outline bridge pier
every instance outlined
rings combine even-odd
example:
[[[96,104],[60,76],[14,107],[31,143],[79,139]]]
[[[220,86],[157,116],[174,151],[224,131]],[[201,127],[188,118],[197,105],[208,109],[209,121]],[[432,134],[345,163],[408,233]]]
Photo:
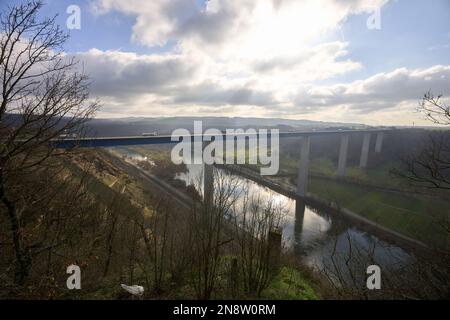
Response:
[[[310,137],[308,136],[302,138],[301,143],[301,149],[300,162],[297,181],[297,190],[296,192],[299,196],[304,197],[307,195],[308,175],[309,171],[309,165],[310,143]]]
[[[376,153],[380,153],[382,148],[383,136],[383,132],[378,132],[376,137],[375,150]]]
[[[203,164],[203,198],[206,204],[211,204],[213,200],[214,190],[214,174],[213,165]]]
[[[340,147],[338,165],[337,171],[337,175],[340,177],[344,177],[346,173],[346,166],[348,151],[349,137],[350,136],[346,134],[341,136],[341,140]]]
[[[296,199],[295,202],[295,214],[294,235],[294,249],[296,253],[301,254],[303,253],[302,246],[302,236],[304,219],[305,211],[306,207],[305,202],[298,199]]]
[[[363,139],[362,149],[361,151],[360,166],[361,168],[365,168],[367,167],[369,151],[370,143],[370,133],[365,133]]]
[[[206,204],[212,204],[213,200],[214,190],[214,171],[213,164],[207,164],[205,163],[203,158],[203,154],[202,153],[203,179],[203,199]],[[203,141],[203,146],[202,144],[203,149],[203,151],[210,142],[206,141]]]

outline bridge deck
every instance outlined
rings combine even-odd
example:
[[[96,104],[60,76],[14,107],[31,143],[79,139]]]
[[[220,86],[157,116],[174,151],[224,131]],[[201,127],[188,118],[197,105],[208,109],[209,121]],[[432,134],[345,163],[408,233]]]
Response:
[[[85,147],[108,147],[134,145],[161,144],[168,144],[177,143],[181,140],[174,139],[173,141],[171,135],[162,135],[158,136],[133,136],[111,137],[98,137],[76,138],[64,138],[51,140],[58,148],[68,148],[76,146]],[[330,135],[337,134],[339,135],[348,134],[380,133],[381,132],[392,131],[392,129],[370,129],[366,130],[349,130],[327,131],[310,131],[288,132],[279,132],[279,138],[290,138],[310,136]],[[234,137],[238,138],[257,138],[260,134],[227,134],[223,133],[221,138],[225,139]],[[199,141],[202,141],[204,137],[210,138],[215,135],[191,134],[193,135],[181,136],[184,139],[191,139],[200,138]],[[268,134],[270,137],[270,132],[268,129]]]

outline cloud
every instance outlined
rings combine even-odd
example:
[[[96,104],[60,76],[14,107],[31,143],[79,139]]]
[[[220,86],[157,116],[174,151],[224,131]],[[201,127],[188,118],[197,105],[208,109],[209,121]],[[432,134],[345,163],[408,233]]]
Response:
[[[111,51],[103,51],[96,49],[92,49],[87,52],[79,53],[76,56],[82,63],[85,70],[93,79],[93,88],[94,93],[100,96],[110,96],[118,98],[127,97],[133,97],[140,94],[151,94],[170,86],[174,86],[178,84],[194,78],[197,71],[200,67],[192,60],[186,61],[183,56],[173,54],[159,55],[139,55],[131,52]]]
[[[359,64],[347,61],[335,61],[343,53],[337,49],[346,47],[338,42],[312,49],[315,54],[309,56],[303,61],[292,61],[290,68],[285,64],[278,71],[279,63],[271,61],[271,70],[254,70],[250,66],[246,71],[242,67],[239,76],[237,70],[233,71],[233,67],[229,65],[222,65],[214,61],[207,62],[195,56],[184,54],[164,54],[142,55],[130,52],[114,51],[105,51],[94,49],[75,55],[82,63],[83,69],[93,78],[92,93],[97,96],[112,98],[132,104],[136,104],[144,96],[152,96],[153,100],[165,105],[186,104],[196,104],[206,106],[240,105],[245,106],[269,106],[274,107],[284,103],[285,91],[280,88],[289,83],[291,87],[297,84],[301,78],[311,78],[310,73],[315,72],[315,78],[325,78],[332,74],[343,73],[359,68]]]
[[[193,104],[211,106],[235,105],[274,106],[278,104],[271,91],[267,91],[255,89],[249,84],[229,87],[224,84],[206,81],[196,85],[180,87],[175,88],[171,93],[174,97],[170,102],[174,104]]]
[[[334,76],[343,74],[361,69],[362,65],[358,62],[347,59],[343,59],[348,53],[346,49],[349,43],[335,41],[321,44],[304,50],[295,55],[281,55],[268,59],[257,60],[253,62],[253,70],[261,75],[268,74],[270,77],[277,73],[289,73],[297,82],[304,79],[310,81],[326,79]]]
[[[399,68],[356,81],[331,85],[318,85],[319,81],[328,80],[364,69],[363,65],[349,57],[349,43],[341,41],[322,41],[330,31],[334,31],[352,15],[372,13],[375,8],[385,5],[389,0],[210,0],[203,4],[196,0],[93,0],[92,8],[98,15],[116,11],[136,18],[131,31],[131,40],[152,48],[174,43],[170,50],[161,54],[140,55],[128,52],[92,50],[78,54],[95,81],[94,94],[100,95],[106,103],[106,112],[113,114],[153,115],[212,114],[251,116],[277,116],[344,121],[376,122],[375,117],[389,123],[389,114],[398,116],[413,109],[425,91],[432,89],[435,93],[449,94],[450,66],[439,65],[420,69]]]
[[[150,1],[134,0],[98,0],[90,2],[92,10],[95,14],[102,15],[112,11],[116,11],[136,18],[132,33],[133,40],[149,46],[163,46],[174,35],[174,31],[179,23],[188,15],[195,13],[199,9],[195,0],[154,0]]]
[[[431,90],[437,94],[450,95],[450,88],[449,84],[450,76],[450,66],[437,65],[429,68],[409,70],[406,68],[400,68],[387,73],[380,73],[363,80],[356,81],[348,84],[338,84],[330,86],[312,86],[300,88],[294,100],[299,109],[309,108],[312,109],[330,108],[338,106],[345,106],[352,112],[360,112],[371,113],[379,111],[383,109],[391,109],[396,107],[399,103],[409,102],[417,104],[425,92]]]
[[[403,67],[389,72],[376,74],[368,78],[348,83],[342,83],[326,86],[307,83],[297,86],[295,93],[288,91],[279,91],[277,86],[269,87],[262,85],[261,80],[249,78],[224,79],[216,75],[209,75],[209,70],[204,68],[202,61],[195,61],[183,55],[140,55],[133,53],[92,49],[90,51],[78,54],[86,71],[94,79],[93,94],[102,98],[108,105],[107,111],[114,113],[114,104],[123,114],[128,107],[130,113],[147,114],[168,108],[172,109],[185,106],[186,110],[216,113],[220,110],[234,110],[232,106],[241,106],[238,110],[241,114],[250,113],[257,110],[260,115],[271,115],[302,116],[312,113],[318,113],[338,109],[342,112],[367,115],[396,108],[400,105],[416,106],[422,95],[430,89],[437,94],[450,95],[450,66],[439,65],[428,68],[410,70]],[[270,68],[281,68],[277,63],[272,63]],[[258,72],[273,74],[274,71],[260,70]],[[291,63],[303,65],[302,61],[295,60]],[[333,43],[330,47],[343,47]]]
[[[177,88],[187,93],[178,93],[176,98],[168,97],[168,101],[217,105],[224,104],[266,105],[272,103],[287,103],[282,99],[301,84],[326,79],[362,69],[361,64],[346,57],[348,44],[337,41],[312,45],[312,39],[333,29],[350,15],[368,11],[387,2],[387,0],[306,0],[302,1],[288,0],[210,0],[202,4],[197,0],[127,0],[92,0],[92,10],[97,14],[107,14],[114,11],[135,17],[130,39],[150,47],[163,46],[169,42],[176,44],[172,52],[166,53],[158,60],[156,55],[149,57],[117,52],[90,52],[82,57],[91,61],[96,74],[102,74],[104,79],[96,84],[96,90],[105,94],[119,92],[126,86],[128,94],[148,91],[162,96],[164,91],[173,96]],[[179,87],[178,82],[187,82],[183,88]],[[207,90],[200,94],[199,89]]]
[[[375,8],[383,6],[388,0],[258,0],[208,0],[203,6],[197,0],[127,0],[94,0],[91,5],[94,12],[98,14],[105,14],[111,11],[116,11],[136,17],[132,36],[134,40],[149,46],[162,46],[170,40],[182,42],[200,41],[206,44],[230,43],[236,41],[254,39],[250,42],[267,41],[269,37],[274,36],[270,40],[282,40],[280,36],[284,35],[293,42],[301,41],[333,28],[344,21],[349,15],[370,12]]]
[[[334,29],[346,20],[348,16],[370,11],[385,4],[388,0],[306,0],[302,1],[290,0],[212,0],[202,3],[197,0],[154,0],[150,1],[138,0],[92,0],[92,10],[97,14],[107,14],[113,10],[136,18],[131,31],[131,39],[149,47],[162,46],[170,42],[175,44],[173,51],[182,57],[187,64],[196,64],[199,60],[205,72],[200,82],[226,83],[225,87],[236,89],[228,91],[234,96],[238,86],[245,84],[238,95],[244,95],[248,82],[254,83],[252,90],[266,91],[267,86],[283,95],[283,91],[294,90],[299,83],[326,79],[361,69],[361,64],[346,57],[348,44],[337,41],[317,44],[312,42],[319,36]]]
[[[134,106],[140,106],[146,109],[154,105],[170,106],[192,104],[214,107],[229,105],[257,105],[262,106],[273,105],[277,103],[270,91],[256,89],[251,82],[229,81],[217,80],[217,77],[209,77],[200,61],[196,61],[190,57],[172,54],[160,55],[140,55],[131,52],[113,51],[104,51],[96,49],[92,49],[88,51],[76,54],[76,58],[82,61],[83,70],[92,78],[92,95],[99,97],[109,105],[108,111],[113,111],[115,105],[122,113],[125,105],[134,110]]]

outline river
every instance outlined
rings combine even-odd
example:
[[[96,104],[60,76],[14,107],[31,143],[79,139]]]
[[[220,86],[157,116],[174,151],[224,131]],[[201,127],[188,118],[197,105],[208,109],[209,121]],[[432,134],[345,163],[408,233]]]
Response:
[[[329,212],[306,205],[297,200],[291,199],[253,181],[227,172],[221,169],[215,168],[217,172],[234,183],[239,182],[239,187],[235,192],[241,192],[244,188],[252,196],[257,196],[263,202],[271,202],[283,209],[282,240],[284,249],[301,258],[302,262],[314,269],[331,271],[332,278],[337,269],[347,278],[350,269],[358,274],[361,281],[366,278],[366,267],[371,264],[377,264],[382,270],[388,268],[390,272],[401,269],[415,259],[413,254],[397,246],[384,241],[373,235],[354,226],[349,222]],[[182,180],[188,185],[193,185],[201,192],[200,188],[202,177],[202,165],[186,165],[187,171],[176,175],[176,179]],[[152,160],[126,148],[115,148],[120,154],[139,160],[151,161]]]
[[[297,200],[291,199],[253,181],[227,172],[221,169],[214,168],[221,174],[236,183],[236,178],[239,182],[240,186],[237,191],[247,190],[251,196],[258,196],[263,203],[269,201],[278,205],[283,209],[282,240],[284,249],[293,253],[301,258],[302,262],[313,268],[320,270],[327,270],[334,273],[338,267],[344,275],[348,273],[346,269],[351,268],[359,274],[359,278],[365,278],[367,265],[376,264],[382,269],[389,269],[390,273],[401,269],[415,259],[414,255],[397,246],[384,241],[369,233],[352,226],[350,222],[338,217],[334,214],[308,206]],[[178,174],[176,178],[183,181],[188,185],[193,185],[199,190],[202,172],[202,165],[187,165],[187,172]],[[346,265],[350,255],[350,268]]]

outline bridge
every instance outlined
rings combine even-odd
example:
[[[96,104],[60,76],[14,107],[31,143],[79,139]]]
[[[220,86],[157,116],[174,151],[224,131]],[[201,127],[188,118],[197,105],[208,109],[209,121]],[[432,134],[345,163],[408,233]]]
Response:
[[[392,129],[369,129],[366,130],[305,131],[289,132],[279,132],[279,139],[286,139],[300,137],[300,164],[298,169],[298,173],[296,193],[297,197],[307,197],[308,185],[311,137],[329,135],[338,135],[340,139],[339,155],[336,175],[343,178],[346,174],[348,150],[351,136],[358,135],[363,135],[363,141],[361,151],[359,166],[363,168],[367,167],[369,156],[371,136],[375,136],[375,153],[381,153],[383,141],[386,132],[394,130]],[[69,138],[61,138],[52,140],[52,143],[59,148],[72,148],[77,146],[85,148],[100,147],[111,147],[137,145],[166,144],[174,144],[179,143],[180,139],[173,140],[171,135],[161,135],[157,136],[141,136],[107,137]],[[204,164],[204,168],[203,191],[212,190],[214,185],[213,176],[213,166]],[[228,139],[255,139],[259,137],[259,134],[251,134],[243,133],[229,134],[223,133],[221,138]],[[206,140],[211,141],[212,135],[193,135],[179,136],[185,141],[189,139],[193,142],[199,139],[202,141]]]
[[[283,139],[296,138],[301,137],[299,145],[300,151],[300,164],[298,169],[297,184],[295,190],[281,186],[264,178],[237,165],[224,167],[238,172],[249,179],[262,184],[276,192],[296,200],[302,199],[304,201],[296,201],[295,215],[296,219],[296,228],[301,228],[305,210],[305,202],[312,203],[317,206],[325,206],[331,210],[336,210],[359,225],[362,229],[369,230],[382,238],[407,247],[426,248],[425,244],[395,231],[384,227],[344,208],[339,209],[314,195],[308,194],[308,187],[310,152],[311,138],[315,136],[336,135],[340,137],[339,154],[336,175],[343,178],[346,174],[348,149],[352,136],[359,135],[363,136],[359,165],[362,169],[367,167],[370,151],[370,142],[373,136],[375,137],[375,153],[381,153],[383,142],[388,132],[395,129],[372,129],[368,130],[347,130],[323,131],[281,132],[278,136]],[[58,148],[64,148],[81,147],[86,148],[162,144],[174,144],[179,143],[181,139],[172,140],[171,135],[162,135],[158,136],[98,137],[82,138],[62,138],[52,140],[53,145]],[[203,200],[211,204],[214,190],[214,180],[213,165],[203,164]],[[152,180],[156,185],[169,194],[174,194],[179,197],[178,201],[184,205],[188,202],[176,189],[154,177],[146,175],[147,179]],[[203,144],[204,149],[214,135],[194,135],[178,136],[178,138],[201,141],[206,138]],[[233,138],[235,143],[237,139],[253,139],[258,138],[259,134],[222,134],[222,138]]]

